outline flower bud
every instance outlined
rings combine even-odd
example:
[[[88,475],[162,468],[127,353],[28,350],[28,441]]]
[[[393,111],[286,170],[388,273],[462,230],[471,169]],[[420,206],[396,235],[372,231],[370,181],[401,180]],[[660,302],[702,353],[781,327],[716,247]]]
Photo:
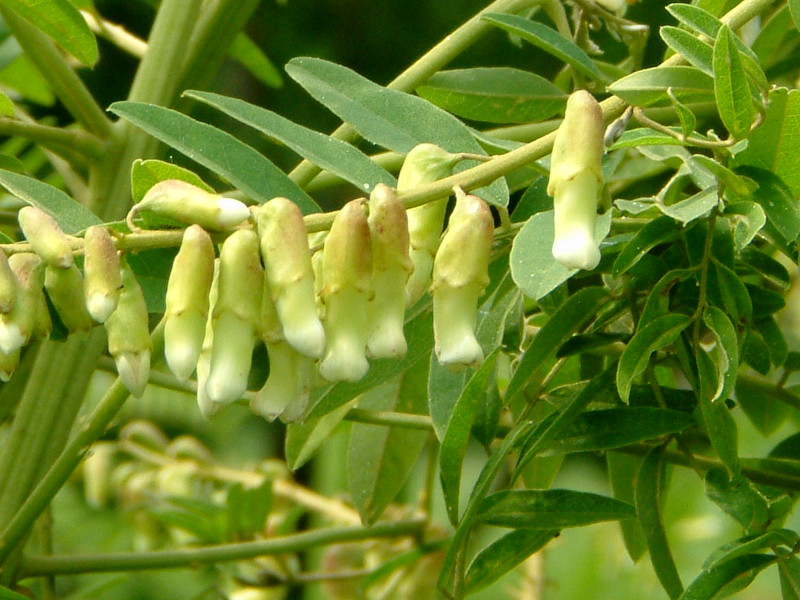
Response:
[[[98,509],[105,507],[108,503],[112,492],[111,480],[115,455],[118,447],[112,442],[96,441],[91,447],[90,451],[82,464],[82,470],[84,485],[84,493],[87,504],[93,508]]]
[[[219,259],[215,259],[214,264],[214,270],[211,288],[209,294],[209,312],[205,326],[205,332],[201,349],[196,366],[197,390],[197,401],[199,410],[205,419],[210,420],[223,409],[223,405],[211,401],[206,391],[206,385],[209,375],[214,334],[213,329],[213,311],[217,301],[219,286]]]
[[[406,303],[405,294],[406,284],[413,267],[409,254],[409,241],[408,222],[405,208],[398,199],[394,190],[382,184],[377,184],[370,197],[368,222],[371,235],[372,259],[372,278],[374,286],[374,296],[368,305],[368,324],[367,353],[372,358],[400,358],[406,355],[407,345],[403,331]]]
[[[358,381],[367,373],[369,366],[365,355],[367,338],[367,306],[373,294],[372,276],[372,258],[370,233],[366,212],[366,200],[361,199],[351,201],[340,210],[334,220],[324,245],[322,270],[323,286],[321,297],[325,307],[324,323],[327,346],[325,356],[319,366],[319,373],[329,381]]]
[[[314,360],[299,353],[283,340],[266,342],[269,359],[269,375],[263,387],[255,394],[250,403],[251,411],[260,415],[270,422],[279,416],[283,422],[293,422],[299,420],[304,414],[309,401],[313,374]]]
[[[139,203],[132,208],[126,220],[133,230],[133,217],[140,211],[148,211],[158,216],[168,218],[188,225],[196,224],[207,230],[219,230],[233,228],[247,220],[250,215],[248,207],[238,200],[211,193],[190,183],[179,180],[170,179],[162,181],[151,187]]]
[[[448,198],[445,197],[408,210],[407,216],[410,242],[410,258],[413,264],[413,270],[406,286],[406,305],[410,306],[417,302],[428,289],[431,279],[431,270],[443,227]],[[433,144],[424,143],[416,146],[406,156],[398,176],[398,191],[409,190],[451,175],[454,167],[463,157],[458,154],[452,154]]]
[[[52,303],[58,315],[68,332],[88,331],[93,326],[94,322],[87,309],[84,299],[84,282],[80,271],[74,264],[67,268],[57,268],[47,264],[45,271],[45,288]]]
[[[307,232],[299,207],[288,199],[278,197],[252,210],[256,220],[265,267],[265,273],[286,341],[300,353],[313,358],[321,357],[325,349],[325,333],[317,312],[314,288],[314,278]]]
[[[247,389],[248,376],[259,323],[263,282],[263,270],[260,262],[258,237],[253,231],[241,229],[231,234],[223,244],[220,254],[218,297],[213,312],[213,337],[208,378],[204,388],[211,401],[226,404],[239,399]]]
[[[3,252],[0,252],[0,313],[5,314],[9,313],[13,307],[17,291],[17,280],[10,266],[7,255]]]
[[[18,349],[8,354],[0,351],[0,381],[8,383],[19,365],[22,350]]]
[[[18,211],[18,221],[23,233],[35,252],[46,264],[60,268],[67,268],[74,264],[71,245],[69,239],[51,216],[39,208],[32,206],[25,206]]]
[[[573,93],[568,100],[564,119],[557,132],[552,154],[550,175],[547,192],[554,197],[554,217],[555,225],[552,251],[554,259],[571,269],[594,269],[600,261],[600,252],[594,234],[598,198],[604,179],[601,166],[604,142],[604,121],[602,111],[597,101],[588,91],[580,90]]]
[[[119,302],[120,289],[122,285],[119,256],[113,241],[107,229],[101,226],[91,226],[86,231],[84,241],[85,246],[84,267],[84,293],[87,310],[93,319],[99,323],[103,323],[114,310]]]
[[[9,264],[16,279],[16,297],[13,307],[10,312],[0,315],[0,352],[10,355],[17,351],[29,341],[36,330],[37,316],[44,299],[43,291],[44,279],[44,265],[39,257],[32,253],[21,253],[12,255],[9,259]]]
[[[108,318],[104,324],[107,332],[109,352],[116,362],[118,374],[122,382],[133,396],[140,397],[143,393],[149,378],[150,362],[152,346],[149,330],[147,306],[141,289],[133,273],[126,265],[122,270],[122,285],[119,302],[116,309]]]
[[[166,294],[165,327],[165,358],[170,369],[179,380],[186,381],[195,370],[202,347],[209,310],[209,296],[214,270],[214,252],[213,243],[208,233],[197,225],[192,225],[185,230],[180,250],[173,263]]]
[[[483,352],[475,336],[478,299],[489,282],[488,268],[493,236],[493,220],[490,209],[483,200],[473,195],[468,195],[459,189],[456,193],[456,204],[435,259],[431,289],[433,301],[435,351],[440,364],[453,368],[479,366],[483,360]]]

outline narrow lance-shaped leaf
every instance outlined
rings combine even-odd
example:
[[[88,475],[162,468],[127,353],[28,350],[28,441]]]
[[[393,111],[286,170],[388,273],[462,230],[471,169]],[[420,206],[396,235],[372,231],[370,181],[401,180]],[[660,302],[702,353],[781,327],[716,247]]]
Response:
[[[712,402],[715,391],[719,389],[718,379],[719,371],[711,356],[701,348],[697,353],[696,358],[701,390],[701,396],[700,401],[703,419],[712,445],[723,463],[732,475],[738,474],[740,468],[738,454],[738,430],[735,422],[725,402]]]
[[[702,572],[686,589],[684,593],[680,595],[679,600],[709,600],[726,596],[736,592],[748,586],[759,572],[777,561],[776,556],[765,554],[747,554],[724,562]]]
[[[699,39],[692,34],[682,29],[671,26],[663,26],[660,30],[660,34],[665,43],[673,50],[684,57],[690,64],[708,75],[713,76],[713,70],[712,61],[713,49],[711,45]]]
[[[715,96],[721,119],[731,135],[736,139],[742,139],[748,134],[753,118],[753,105],[747,80],[739,53],[733,40],[734,35],[726,25],[720,28],[715,42],[713,54],[713,67]]]
[[[631,104],[639,106],[647,106],[655,104],[667,104],[669,100],[666,90],[671,88],[675,97],[685,103],[707,101],[713,99],[714,89],[714,79],[695,67],[687,66],[671,66],[669,67],[657,67],[636,71],[620,79],[608,86],[609,91]]]

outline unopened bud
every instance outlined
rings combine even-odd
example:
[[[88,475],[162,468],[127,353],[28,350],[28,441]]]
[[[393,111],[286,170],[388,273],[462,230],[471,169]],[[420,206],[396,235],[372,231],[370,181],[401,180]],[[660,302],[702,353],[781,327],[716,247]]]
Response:
[[[263,270],[260,262],[258,237],[253,231],[241,229],[230,235],[223,244],[220,254],[219,281],[218,297],[213,310],[213,337],[209,375],[205,386],[209,399],[214,402],[225,404],[239,399],[246,391],[252,356],[259,324],[263,283]]]
[[[413,265],[409,257],[409,235],[406,211],[393,189],[378,183],[370,196],[368,221],[371,234],[374,296],[368,305],[368,324],[367,353],[372,358],[399,358],[405,356],[407,348],[403,330],[406,304],[405,289]]]
[[[24,235],[37,255],[47,264],[59,268],[68,268],[74,263],[70,241],[52,217],[41,209],[33,206],[25,206],[18,211],[18,221]]]
[[[82,464],[82,470],[84,485],[84,493],[87,504],[93,508],[98,509],[105,507],[110,499],[112,489],[111,480],[113,469],[114,458],[117,451],[116,443],[99,441],[92,444],[90,451]]]
[[[594,96],[582,89],[573,93],[568,100],[564,119],[557,132],[552,154],[550,175],[547,192],[554,197],[554,240],[552,251],[554,259],[571,269],[594,269],[600,261],[600,254],[594,231],[599,193],[604,181],[601,164],[604,142],[604,121],[602,111]]]
[[[448,198],[444,197],[415,208],[409,209],[407,214],[410,243],[410,257],[413,264],[413,270],[406,286],[406,305],[410,306],[417,302],[427,290],[431,281],[431,270],[444,225],[444,221]],[[424,143],[416,146],[407,154],[398,176],[398,191],[409,190],[451,175],[455,166],[463,157],[458,154],[452,154],[433,144]]]
[[[206,389],[210,367],[214,333],[213,328],[213,311],[218,298],[219,282],[219,258],[214,261],[214,272],[209,297],[209,312],[205,327],[205,332],[200,354],[196,366],[197,390],[197,403],[201,414],[205,419],[210,420],[223,409],[223,405],[213,402],[208,395]]]
[[[94,322],[87,309],[84,299],[84,282],[80,271],[74,264],[67,268],[58,268],[47,265],[45,269],[45,288],[52,303],[58,315],[68,332],[84,332],[90,330]]]
[[[475,336],[478,300],[489,281],[488,268],[493,236],[493,220],[491,212],[485,202],[476,196],[457,190],[455,207],[435,259],[431,289],[433,300],[435,351],[440,364],[451,368],[478,367],[483,361],[483,352]]]
[[[13,307],[17,291],[17,280],[11,268],[6,253],[0,251],[0,313],[7,314]]]
[[[108,339],[108,350],[115,361],[120,379],[133,396],[140,397],[143,393],[149,379],[150,361],[152,346],[149,330],[147,306],[139,284],[130,268],[126,266],[122,268],[122,287],[118,306],[105,322]]]
[[[32,253],[20,253],[12,255],[9,259],[9,263],[17,281],[16,285],[17,293],[13,308],[8,314],[0,314],[0,352],[10,355],[29,342],[36,329],[37,314],[44,299],[43,293],[44,277],[44,265],[39,257]]]
[[[89,313],[94,320],[103,324],[117,306],[122,285],[119,256],[113,241],[107,229],[101,226],[91,226],[86,231],[85,235],[84,280],[84,291],[86,306]]]
[[[21,354],[21,350],[19,349],[7,354],[0,351],[0,381],[7,382],[11,379],[19,364]]]
[[[250,215],[248,207],[238,200],[211,193],[184,181],[171,179],[162,181],[151,187],[139,203],[134,206],[128,214],[127,220],[131,227],[133,218],[139,211],[148,211],[160,217],[168,218],[187,225],[196,224],[207,230],[217,230],[233,228],[247,220]]]
[[[197,225],[191,225],[184,233],[181,247],[173,263],[166,294],[165,327],[165,358],[170,369],[179,380],[186,381],[195,370],[202,346],[209,309],[209,296],[214,270],[214,252],[213,243],[207,232]]]
[[[319,373],[329,381],[359,381],[367,372],[370,367],[365,355],[367,336],[367,305],[373,294],[372,277],[372,257],[370,235],[366,212],[366,201],[361,199],[349,202],[337,214],[326,239],[323,251],[323,287],[321,297],[325,306],[324,324],[327,343],[325,356],[319,366]]]
[[[326,346],[325,333],[317,312],[314,284],[314,278],[307,232],[299,207],[288,199],[278,197],[252,210],[257,223],[266,276],[286,341],[300,353],[313,358],[321,358]]]
[[[271,422],[279,416],[283,422],[293,422],[300,419],[305,412],[310,396],[314,364],[314,360],[301,354],[283,340],[266,342],[269,359],[269,375],[263,387],[255,394],[250,403],[250,410]]]

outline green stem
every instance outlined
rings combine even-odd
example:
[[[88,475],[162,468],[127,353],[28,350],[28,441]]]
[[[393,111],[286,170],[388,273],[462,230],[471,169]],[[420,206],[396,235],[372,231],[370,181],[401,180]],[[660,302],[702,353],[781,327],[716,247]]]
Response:
[[[111,122],[96,102],[80,78],[66,61],[63,55],[51,40],[32,25],[13,11],[0,4],[0,14],[27,56],[45,78],[55,94],[74,118],[90,132],[102,138],[108,137],[111,132]]]
[[[381,538],[416,536],[422,533],[425,523],[421,518],[403,521],[382,523],[369,528],[359,527],[335,527],[293,534],[265,540],[217,545],[204,547],[137,553],[127,553],[68,556],[31,556],[24,558],[23,567],[26,576],[39,576],[47,574],[71,574],[78,573],[180,568],[193,568],[198,565],[249,559],[261,556],[297,552],[316,547],[338,543]]]
[[[106,144],[99,138],[82,130],[47,126],[36,123],[20,121],[9,117],[0,118],[0,136],[19,136],[52,148],[56,152],[64,148],[78,152],[90,158],[97,158],[102,156],[106,150]]]

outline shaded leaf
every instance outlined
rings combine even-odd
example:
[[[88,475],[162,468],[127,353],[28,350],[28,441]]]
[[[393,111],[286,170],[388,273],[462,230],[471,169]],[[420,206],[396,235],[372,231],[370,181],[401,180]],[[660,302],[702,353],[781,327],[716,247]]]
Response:
[[[785,421],[789,415],[791,410],[788,405],[750,380],[743,377],[736,385],[736,397],[739,404],[750,421],[763,435],[768,436],[774,433]]]
[[[800,600],[800,560],[795,556],[789,556],[778,563],[782,595],[783,600]]]
[[[635,505],[635,484],[637,474],[641,466],[643,458],[619,452],[609,452],[605,454],[609,478],[615,498],[624,502]],[[626,519],[619,522],[627,552],[634,563],[638,562],[647,551],[647,543],[645,539],[641,524],[638,519]]]
[[[769,510],[768,501],[746,478],[741,475],[730,476],[724,469],[716,468],[708,470],[705,478],[706,494],[714,503],[734,518],[744,527],[745,531],[759,531],[765,528],[769,521]]]
[[[358,400],[354,398],[318,418],[307,418],[300,422],[291,423],[286,426],[286,434],[284,446],[287,465],[292,471],[298,469],[314,456],[341,422]]]
[[[740,590],[747,586],[761,570],[774,563],[776,559],[773,555],[755,554],[746,554],[714,566],[710,569],[704,570],[687,588],[678,600],[711,600],[715,598],[720,598]]]
[[[657,318],[668,314],[670,302],[670,291],[675,285],[686,280],[695,274],[696,269],[675,269],[663,275],[659,281],[652,287],[640,316],[637,327],[642,328],[651,321]]]
[[[710,554],[704,563],[703,568],[708,569],[733,558],[763,550],[768,550],[780,546],[786,546],[791,549],[800,539],[797,533],[788,529],[774,529],[745,536],[732,541],[720,547]]]
[[[678,225],[671,217],[663,216],[651,221],[641,228],[625,246],[620,253],[613,264],[612,271],[615,276],[619,276],[635,265],[645,254],[655,247],[678,236],[681,232]]]
[[[281,88],[283,85],[282,77],[280,72],[268,57],[245,33],[240,33],[234,37],[233,41],[228,49],[228,54],[242,65],[258,80],[268,86],[274,88]]]
[[[713,334],[716,342],[713,354],[713,358],[718,370],[718,388],[711,397],[711,401],[724,400],[731,396],[736,380],[738,368],[738,343],[736,333],[730,320],[723,311],[713,306],[708,306],[703,313],[703,321]]]
[[[706,351],[701,348],[696,354],[696,358],[701,390],[701,396],[700,401],[703,419],[712,445],[722,462],[733,476],[739,473],[740,466],[738,456],[738,430],[735,422],[725,402],[712,402],[711,398],[719,388],[718,377],[718,367]]]
[[[757,202],[762,207],[771,226],[787,242],[794,241],[800,232],[800,206],[796,200],[798,192],[793,192],[785,182],[777,175],[765,169],[749,165],[744,165],[737,168],[736,172],[749,178],[756,182],[760,186],[744,199]]]
[[[737,251],[740,251],[750,244],[757,233],[763,228],[766,223],[766,214],[763,208],[758,203],[749,201],[742,201],[729,204],[725,209],[725,215],[733,225],[735,246]]]

